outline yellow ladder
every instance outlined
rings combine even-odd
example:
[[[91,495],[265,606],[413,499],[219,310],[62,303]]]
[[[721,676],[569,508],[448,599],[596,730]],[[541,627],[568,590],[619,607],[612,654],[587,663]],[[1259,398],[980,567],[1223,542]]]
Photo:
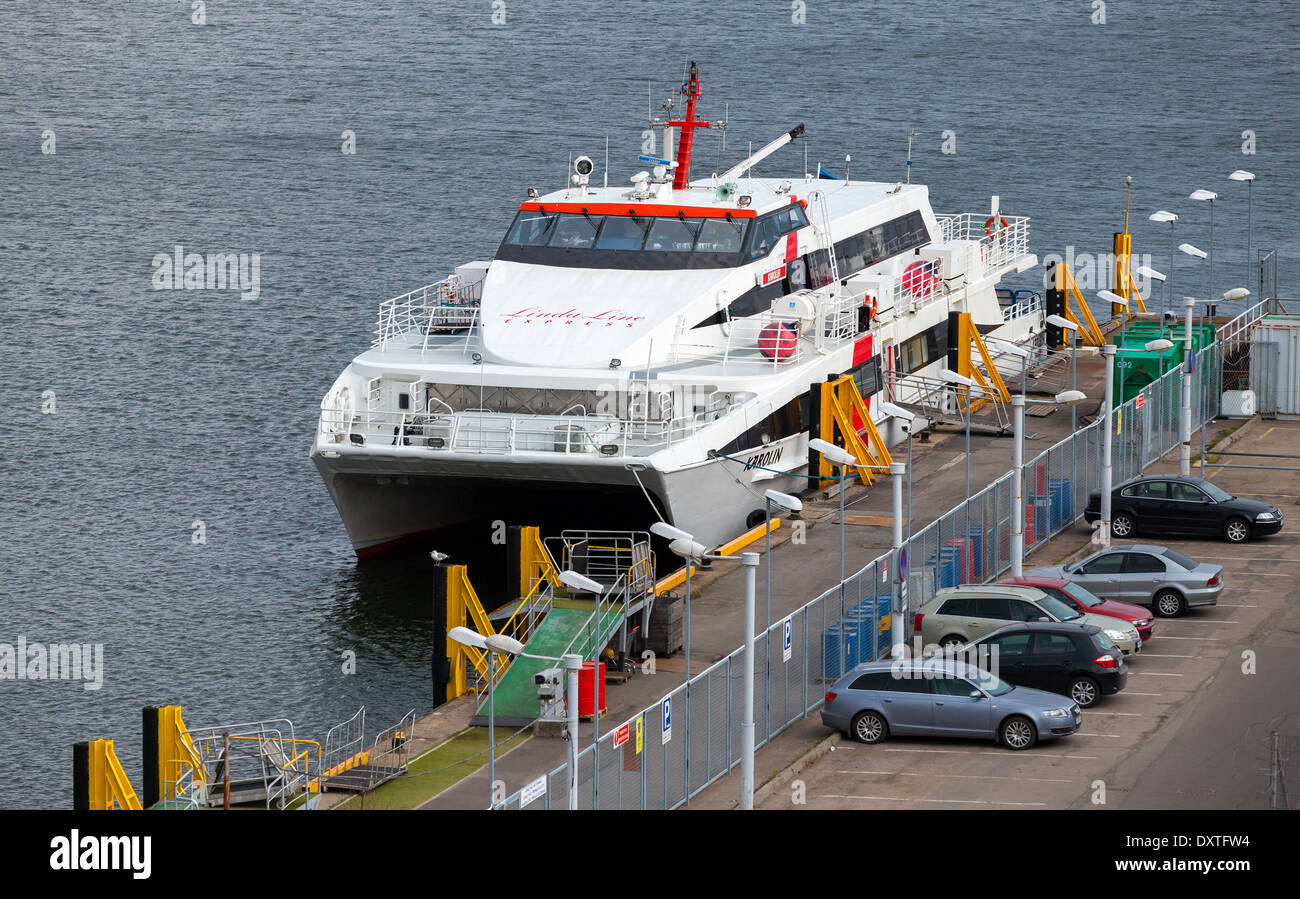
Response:
[[[978,398],[971,400],[970,406],[972,413],[992,401],[990,394],[994,395],[1004,404],[1010,402],[1010,394],[999,371],[993,363],[987,347],[974,323],[970,313],[958,313],[958,328],[957,343],[958,349],[958,374],[973,379],[985,392]],[[973,363],[970,350],[973,343],[984,366],[983,372]]]

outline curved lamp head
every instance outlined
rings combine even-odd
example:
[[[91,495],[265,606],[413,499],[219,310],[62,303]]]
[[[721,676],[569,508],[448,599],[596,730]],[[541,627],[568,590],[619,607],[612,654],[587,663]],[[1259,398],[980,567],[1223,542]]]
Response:
[[[1138,274],[1150,279],[1162,282],[1166,281],[1166,275],[1148,266],[1139,266],[1136,270]]]
[[[560,572],[558,576],[561,583],[570,588],[575,590],[596,593],[603,593],[605,588],[597,582],[571,569],[567,569]]]
[[[1030,354],[1025,348],[1017,344],[997,338],[987,338],[985,343],[991,343],[996,347],[1002,351],[1023,359],[1027,359]]]
[[[649,529],[651,533],[670,541],[677,540],[694,540],[694,535],[661,521],[651,524]]]
[[[1255,174],[1244,170],[1236,170],[1227,177],[1231,180],[1238,181],[1253,182],[1255,179]]]
[[[1200,201],[1212,201],[1217,198],[1218,195],[1214,192],[1202,189],[1194,190],[1189,196],[1189,199]]]
[[[524,650],[524,643],[503,634],[496,634],[483,639],[487,649],[497,654],[520,655]]]
[[[1128,304],[1128,300],[1108,290],[1102,290],[1097,293],[1098,298],[1110,303],[1126,307]]]
[[[448,631],[448,637],[453,640],[464,645],[480,649],[486,649],[487,645],[484,637],[475,631],[463,626],[457,626]]]
[[[1055,395],[1055,400],[1057,404],[1069,406],[1079,405],[1087,400],[1086,396],[1082,391],[1070,389],[1062,392]]]
[[[882,412],[889,416],[896,418],[905,422],[909,422],[915,419],[915,414],[886,401],[881,403],[879,407]]]
[[[1184,243],[1179,245],[1178,250],[1192,257],[1204,260],[1208,257],[1208,253],[1200,249],[1189,243]]]
[[[1078,331],[1078,325],[1074,322],[1061,316],[1053,314],[1046,317],[1046,323],[1068,331]]]
[[[675,539],[669,545],[669,549],[675,554],[682,558],[689,560],[695,560],[702,559],[707,553],[707,548],[703,545],[689,539]]]
[[[1172,341],[1164,338],[1157,338],[1146,343],[1144,347],[1146,350],[1154,352],[1162,352],[1171,349],[1174,345]]]
[[[1167,222],[1171,223],[1177,221],[1179,216],[1171,212],[1163,210],[1159,210],[1149,216],[1149,220],[1156,222],[1163,223]]]
[[[857,463],[856,458],[845,450],[820,438],[815,438],[809,441],[809,448],[819,453],[833,464],[842,466],[853,465]]]
[[[797,512],[802,510],[802,503],[800,499],[791,495],[769,489],[764,492],[765,499],[773,505],[791,512]]]
[[[1223,293],[1224,301],[1233,302],[1243,300],[1251,296],[1251,292],[1245,288],[1235,288]]]

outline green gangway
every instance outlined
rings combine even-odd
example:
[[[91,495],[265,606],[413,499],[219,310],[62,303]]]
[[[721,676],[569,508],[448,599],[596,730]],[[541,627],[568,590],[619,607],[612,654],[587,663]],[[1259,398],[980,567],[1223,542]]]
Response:
[[[613,609],[606,607],[599,616],[599,621],[593,621],[594,602],[559,601],[550,609],[527,642],[525,651],[529,654],[558,658],[568,650],[588,660],[605,645],[623,619],[624,603],[618,603]],[[546,668],[558,667],[560,663],[538,659],[521,657],[514,660],[494,688],[494,704],[495,724],[520,727],[533,723],[540,715],[540,702],[533,676]],[[488,707],[485,693],[472,724],[486,724]]]

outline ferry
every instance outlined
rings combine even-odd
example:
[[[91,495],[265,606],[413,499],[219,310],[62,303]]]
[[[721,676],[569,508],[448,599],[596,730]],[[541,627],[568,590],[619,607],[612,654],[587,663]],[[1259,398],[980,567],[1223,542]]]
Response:
[[[753,169],[804,135],[800,124],[721,173],[693,176],[691,155],[698,131],[718,125],[698,118],[700,70],[691,62],[679,94],[685,115],[651,123],[663,131],[663,157],[641,156],[637,171],[619,187],[593,183],[594,161],[578,156],[568,184],[548,193],[528,187],[492,259],[461,264],[446,278],[380,304],[373,343],[341,372],[322,401],[311,453],[360,560],[479,517],[533,524],[538,505],[562,509],[581,498],[620,504],[630,528],[664,520],[713,548],[763,520],[765,489],[802,493],[820,464],[808,441],[819,434],[814,394],[829,379],[848,374],[887,445],[905,439],[904,427],[880,405],[917,403],[932,393],[952,347],[955,315],[966,313],[980,333],[1023,344],[1045,329],[1041,301],[1010,304],[1000,281],[1039,263],[1029,249],[1028,218],[1004,213],[993,196],[988,213],[936,214],[924,185],[807,173],[785,177],[757,176]]]

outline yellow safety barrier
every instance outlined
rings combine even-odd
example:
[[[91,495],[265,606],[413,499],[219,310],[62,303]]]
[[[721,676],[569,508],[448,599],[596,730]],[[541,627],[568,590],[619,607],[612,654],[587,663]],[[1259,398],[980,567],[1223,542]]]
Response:
[[[983,340],[969,313],[959,313],[958,318],[958,374],[973,379],[986,392],[978,398],[971,400],[970,406],[972,413],[990,402],[989,393],[996,393],[1002,403],[1010,402],[1010,394],[998,370],[994,364]],[[970,349],[972,342],[976,347],[984,366],[984,373],[971,360]]]
[[[1065,296],[1065,316],[1079,327],[1081,337],[1085,345],[1101,347],[1106,341],[1088,305],[1084,300],[1070,272],[1068,264],[1059,261],[1055,266],[1056,280],[1056,288],[1063,291]],[[1072,307],[1071,296],[1075,302]],[[1075,306],[1080,311],[1075,313]]]
[[[448,631],[455,627],[469,627],[485,637],[496,633],[485,610],[470,583],[465,565],[446,566],[447,588],[447,625]],[[468,691],[465,662],[468,657],[480,675],[486,677],[488,673],[488,655],[485,651],[448,639],[447,649],[451,664],[451,682],[448,686],[448,699],[457,697]],[[497,679],[508,664],[507,660],[496,655]]]
[[[89,809],[94,810],[111,810],[115,809],[141,810],[142,806],[125,773],[115,753],[113,740],[98,739],[89,742],[88,765]]]
[[[195,748],[181,716],[182,707],[178,705],[161,706],[158,711],[158,774],[162,800],[184,798],[176,794],[184,789],[180,786],[187,768],[192,771],[192,783],[197,788],[205,783],[205,773],[199,754]]]
[[[526,598],[535,593],[543,579],[550,582],[553,587],[560,587],[559,574],[549,553],[540,537],[540,529],[535,526],[525,526],[520,529],[520,579],[519,596]]]
[[[851,375],[846,374],[821,385],[821,410],[820,435],[823,440],[843,446],[859,463],[856,469],[860,482],[866,486],[874,482],[873,470],[887,470],[892,460],[884,441],[877,429]],[[819,475],[824,485],[832,479],[832,467],[824,456],[820,458]],[[841,439],[837,444],[835,437],[837,430]]]
[[[1130,321],[1136,314],[1133,310],[1134,299],[1139,310],[1143,313],[1147,311],[1131,271],[1132,237],[1126,231],[1115,234],[1114,247],[1115,270],[1114,275],[1114,293],[1130,301],[1127,310]],[[1116,313],[1112,308],[1112,316]]]

